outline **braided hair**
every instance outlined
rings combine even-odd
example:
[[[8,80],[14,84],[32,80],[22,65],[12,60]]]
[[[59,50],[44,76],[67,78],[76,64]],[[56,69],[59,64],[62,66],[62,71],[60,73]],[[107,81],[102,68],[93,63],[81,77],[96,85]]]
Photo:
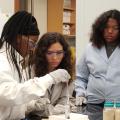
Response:
[[[22,36],[23,35],[27,36],[32,35],[38,35],[40,34],[39,31],[36,19],[31,14],[26,11],[20,11],[16,12],[13,16],[11,16],[4,26],[3,29],[0,40],[0,48],[2,48],[4,42],[6,46],[6,50],[7,56],[8,58],[8,55],[11,60],[14,67],[15,66],[19,75],[20,80],[21,82],[22,76],[20,72],[19,63],[17,61],[17,56],[16,49],[17,48],[13,47],[13,43],[16,47],[17,43],[17,37],[18,35]],[[20,42],[19,44],[21,44]]]

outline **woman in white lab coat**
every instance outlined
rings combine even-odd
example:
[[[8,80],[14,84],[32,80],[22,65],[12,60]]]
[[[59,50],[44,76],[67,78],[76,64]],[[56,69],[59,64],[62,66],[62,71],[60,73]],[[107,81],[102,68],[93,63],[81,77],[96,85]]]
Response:
[[[27,109],[27,103],[31,101],[32,100],[37,99],[45,94],[47,88],[54,83],[56,83],[62,81],[64,82],[68,80],[70,76],[69,75],[66,70],[60,69],[52,72],[42,77],[37,77],[33,79],[30,79],[30,66],[28,61],[28,65],[27,69],[23,69],[26,67],[25,57],[28,55],[30,56],[32,55],[32,51],[35,45],[39,35],[39,32],[36,20],[31,14],[25,11],[20,11],[16,13],[5,23],[1,36],[0,41],[0,120],[11,120],[16,119],[18,120],[24,118],[25,114],[25,112]],[[63,77],[63,79],[59,78]]]
[[[73,68],[71,56],[71,52],[70,47],[62,34],[55,32],[48,32],[43,35],[38,42],[37,47],[35,51],[35,56],[34,61],[36,61],[34,65],[35,72],[35,76],[39,77],[49,73],[50,72],[60,68],[61,69],[66,69],[72,77],[73,73]],[[37,115],[39,120],[39,115],[40,117],[42,112],[43,113],[42,116],[47,116],[50,114],[48,110],[50,105],[51,107],[51,110],[50,110],[52,114],[61,114],[65,113],[65,107],[67,100],[67,94],[68,96],[67,90],[67,88],[69,92],[69,96],[71,99],[74,88],[72,78],[69,82],[68,88],[67,87],[66,83],[62,83],[62,82],[55,85],[50,86],[47,91],[41,102],[41,103],[36,104],[37,107],[33,109],[33,112],[27,116],[30,117]],[[44,105],[46,99],[50,100],[50,104],[48,107],[45,103]],[[43,105],[42,103],[43,101]],[[32,119],[34,120],[34,118]],[[62,77],[61,78],[62,80]]]
[[[102,115],[102,111],[104,106],[104,102],[107,101],[112,101],[117,100],[115,101],[120,101],[120,50],[120,12],[117,10],[109,10],[100,15],[95,22],[92,27],[92,31],[90,40],[91,42],[87,47],[84,54],[81,59],[77,66],[77,78],[75,82],[76,96],[77,105],[81,105],[86,102],[86,97],[87,99],[87,110],[90,114],[89,119],[92,120],[103,120]]]

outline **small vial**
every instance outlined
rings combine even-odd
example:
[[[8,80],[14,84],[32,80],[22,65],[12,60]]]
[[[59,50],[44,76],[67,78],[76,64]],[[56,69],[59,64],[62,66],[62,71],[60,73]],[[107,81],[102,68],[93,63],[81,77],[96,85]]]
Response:
[[[65,108],[65,117],[66,119],[70,119],[70,107],[69,94],[69,90],[68,83],[66,83],[67,90],[66,94],[67,92],[67,96]]]
[[[67,104],[65,106],[65,117],[66,119],[70,119],[70,106],[71,105]]]

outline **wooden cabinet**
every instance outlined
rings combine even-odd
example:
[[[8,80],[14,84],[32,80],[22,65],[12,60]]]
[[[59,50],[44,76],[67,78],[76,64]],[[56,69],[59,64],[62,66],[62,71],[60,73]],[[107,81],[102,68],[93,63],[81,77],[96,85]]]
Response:
[[[67,40],[71,47],[72,56],[71,60],[72,58],[73,72],[73,79],[75,79],[75,60],[76,62],[75,57],[75,43],[76,45],[75,41],[76,37],[75,38],[76,33],[75,28],[76,30],[76,0],[47,0],[48,4],[47,5],[47,31],[50,32],[59,32],[63,34],[64,36],[65,34],[65,39]]]
[[[18,12],[16,11],[20,10],[20,2],[21,1],[17,0],[18,1],[14,0],[14,12]]]
[[[48,0],[47,9],[48,7],[47,12],[47,31],[50,32],[59,32],[65,35],[70,36],[75,36],[76,21],[75,17],[76,19],[76,0]]]
[[[14,0],[14,12],[16,12],[20,10],[27,10],[27,1],[29,0]]]

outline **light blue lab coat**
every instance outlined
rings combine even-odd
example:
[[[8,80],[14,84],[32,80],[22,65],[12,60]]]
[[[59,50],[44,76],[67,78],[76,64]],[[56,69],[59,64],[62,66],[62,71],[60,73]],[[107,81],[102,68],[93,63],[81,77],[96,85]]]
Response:
[[[105,100],[113,100],[120,101],[120,48],[119,46],[117,47],[116,48],[109,58],[107,56],[105,46],[104,46],[100,49],[97,48],[90,43],[87,47],[80,61],[77,65],[76,75],[75,88],[77,97],[78,96],[86,96],[88,99],[88,103],[99,103],[104,101]]]

